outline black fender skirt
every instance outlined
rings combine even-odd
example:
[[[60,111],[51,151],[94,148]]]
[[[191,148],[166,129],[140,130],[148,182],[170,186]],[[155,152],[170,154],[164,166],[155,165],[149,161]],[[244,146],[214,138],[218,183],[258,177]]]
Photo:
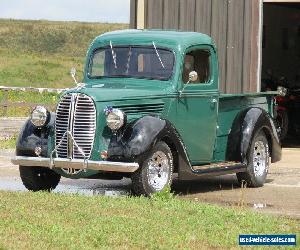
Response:
[[[55,119],[55,115],[56,114],[52,113],[51,114],[50,120],[47,125],[41,128],[38,128],[31,123],[30,119],[27,120],[24,125],[20,131],[17,141],[16,146],[16,155],[19,156],[37,156],[35,153],[35,148],[37,147],[41,147],[42,151],[41,152],[41,156],[43,157],[47,157],[48,155],[48,143],[49,135],[52,131],[53,134],[54,123]]]
[[[239,113],[235,119],[228,138],[228,142],[226,156],[226,160],[231,161],[235,161],[246,162],[246,156],[252,140],[253,136],[260,131],[264,132],[268,140],[271,152],[271,159],[272,163],[281,160],[281,146],[277,131],[272,118],[266,111],[260,108],[253,107],[245,110]]]

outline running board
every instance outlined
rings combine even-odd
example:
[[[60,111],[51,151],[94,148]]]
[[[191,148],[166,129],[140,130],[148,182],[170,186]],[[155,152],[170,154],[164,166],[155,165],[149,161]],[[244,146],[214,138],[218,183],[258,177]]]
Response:
[[[198,175],[223,175],[233,173],[241,172],[246,171],[247,165],[244,164],[239,162],[222,162],[218,163],[212,164],[197,166],[192,166],[193,173],[197,174]]]

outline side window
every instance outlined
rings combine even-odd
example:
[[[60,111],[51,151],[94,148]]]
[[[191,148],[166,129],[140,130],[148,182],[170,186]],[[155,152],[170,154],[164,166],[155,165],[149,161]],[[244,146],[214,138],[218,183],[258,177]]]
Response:
[[[190,52],[185,55],[184,62],[182,79],[185,84],[189,81],[189,73],[192,71],[196,71],[198,75],[198,79],[195,81],[190,83],[205,83],[209,82],[210,78],[211,71],[210,66],[210,52],[207,50],[200,49],[202,50],[195,50]]]
[[[103,76],[104,74],[104,69],[105,55],[105,51],[101,50],[100,50],[95,53],[93,58],[91,66],[92,65],[90,69],[90,74],[93,76]]]

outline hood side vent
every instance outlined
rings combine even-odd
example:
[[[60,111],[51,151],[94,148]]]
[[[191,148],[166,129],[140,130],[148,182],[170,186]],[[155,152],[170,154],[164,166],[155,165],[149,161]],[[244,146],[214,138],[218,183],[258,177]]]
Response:
[[[145,115],[156,114],[161,114],[164,108],[164,103],[156,103],[152,104],[147,104],[133,105],[129,105],[115,106],[113,107],[123,111],[128,115],[141,114]]]

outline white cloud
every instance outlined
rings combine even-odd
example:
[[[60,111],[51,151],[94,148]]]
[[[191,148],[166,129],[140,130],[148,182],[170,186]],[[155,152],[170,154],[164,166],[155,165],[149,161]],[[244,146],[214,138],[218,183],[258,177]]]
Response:
[[[74,21],[99,22],[116,22],[129,23],[129,12],[130,0],[57,0],[1,0],[0,9],[0,18],[25,19],[42,19],[51,20]]]

